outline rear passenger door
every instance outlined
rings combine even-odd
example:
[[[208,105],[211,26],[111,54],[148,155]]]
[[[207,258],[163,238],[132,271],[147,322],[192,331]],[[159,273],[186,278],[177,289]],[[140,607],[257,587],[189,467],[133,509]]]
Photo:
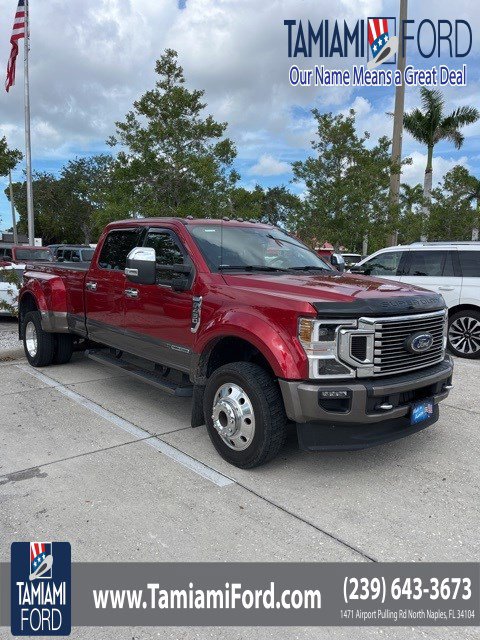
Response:
[[[122,338],[124,331],[124,323],[126,278],[124,272],[128,253],[134,248],[142,244],[143,236],[143,230],[138,228],[129,228],[125,229],[116,229],[109,232],[104,241],[98,260],[92,264],[86,276],[85,287],[86,323],[90,339],[115,347],[124,348],[124,342]]]
[[[409,252],[408,257],[401,280],[406,283],[422,287],[439,293],[444,297],[446,304],[450,308],[458,304],[460,299],[462,279],[459,272],[457,250],[452,248],[447,250],[436,250],[414,249]]]

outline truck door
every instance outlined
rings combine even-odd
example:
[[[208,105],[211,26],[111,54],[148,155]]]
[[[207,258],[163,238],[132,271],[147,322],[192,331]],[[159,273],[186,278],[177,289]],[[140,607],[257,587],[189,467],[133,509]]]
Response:
[[[157,270],[157,279],[154,285],[135,284],[127,282],[125,286],[125,337],[129,344],[128,350],[135,354],[180,370],[189,371],[194,335],[191,330],[193,297],[192,289],[185,291],[173,291],[171,282],[176,275],[170,271],[162,271],[161,265],[192,264],[187,252],[173,230],[162,228],[152,228],[147,231],[143,246],[154,248],[156,252]]]
[[[91,339],[120,349],[124,348],[123,342],[126,280],[124,272],[128,253],[134,248],[142,243],[143,230],[138,228],[112,230],[105,238],[98,260],[92,262],[85,281],[85,300],[86,322],[88,333]]]

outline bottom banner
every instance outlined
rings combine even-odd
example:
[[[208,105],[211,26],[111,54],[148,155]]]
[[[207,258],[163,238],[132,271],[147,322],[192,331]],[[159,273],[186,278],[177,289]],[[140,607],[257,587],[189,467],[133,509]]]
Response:
[[[72,563],[70,573],[62,557],[62,564],[53,560],[45,563],[43,556],[54,559],[62,550],[58,543],[45,543],[53,546],[27,549],[33,564],[26,563],[25,576],[12,565],[1,564],[1,624],[10,626],[14,635],[68,635],[71,611],[71,626],[403,626],[475,626],[480,624],[480,563],[135,563]],[[60,614],[44,613],[56,609]]]

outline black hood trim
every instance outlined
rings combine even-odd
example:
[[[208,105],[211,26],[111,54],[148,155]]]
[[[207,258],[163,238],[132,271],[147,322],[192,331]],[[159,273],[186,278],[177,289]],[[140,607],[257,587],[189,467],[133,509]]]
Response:
[[[393,316],[405,314],[417,314],[441,310],[447,308],[441,295],[432,293],[431,295],[405,296],[382,298],[374,298],[356,299],[350,302],[312,302],[313,306],[321,317],[358,318],[362,316]]]

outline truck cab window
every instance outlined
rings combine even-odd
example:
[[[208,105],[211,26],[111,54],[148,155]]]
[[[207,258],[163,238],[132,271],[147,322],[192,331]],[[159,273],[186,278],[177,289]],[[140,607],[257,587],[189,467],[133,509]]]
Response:
[[[141,230],[133,229],[123,229],[116,231],[111,231],[105,240],[98,262],[98,266],[103,269],[124,271],[126,264],[126,259],[129,252],[134,248],[139,245]]]
[[[147,234],[144,246],[155,249],[156,253],[157,273],[156,278],[157,284],[170,284],[175,275],[171,270],[162,270],[162,265],[182,265],[186,263],[185,257],[180,247],[169,232],[152,231]]]

